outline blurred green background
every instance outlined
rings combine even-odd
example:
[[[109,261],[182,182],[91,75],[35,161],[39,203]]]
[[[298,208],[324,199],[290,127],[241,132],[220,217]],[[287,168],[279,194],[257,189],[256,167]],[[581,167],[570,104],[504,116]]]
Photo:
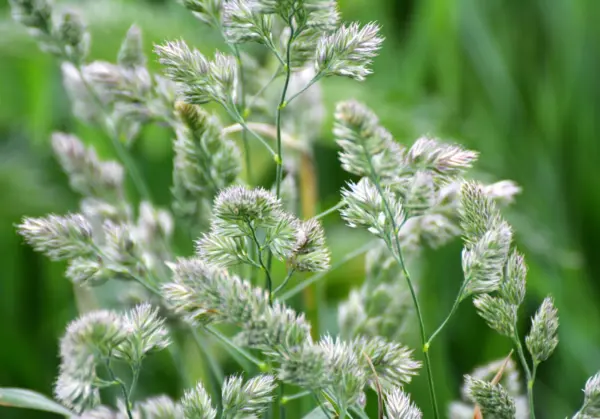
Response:
[[[560,314],[560,345],[554,356],[540,368],[536,388],[538,418],[561,418],[571,414],[580,406],[585,379],[600,369],[600,138],[600,4],[599,0],[340,0],[344,20],[379,21],[387,38],[382,53],[374,63],[374,75],[361,84],[346,80],[325,80],[323,88],[327,114],[323,132],[315,146],[322,210],[336,203],[346,176],[339,167],[331,132],[331,117],[336,101],[355,97],[372,107],[399,141],[409,144],[421,134],[431,134],[457,141],[482,152],[477,170],[487,174],[485,181],[513,179],[523,187],[523,193],[506,213],[517,232],[517,242],[529,261],[528,298],[521,315],[523,332],[528,328],[530,317],[546,294],[553,294]],[[54,130],[75,131],[107,157],[112,153],[101,133],[74,120],[62,85],[59,63],[39,50],[23,29],[12,22],[5,1],[0,11],[0,386],[27,387],[50,395],[58,364],[57,344],[67,322],[77,315],[73,288],[63,277],[64,266],[33,252],[15,233],[14,225],[23,215],[38,216],[51,212],[63,213],[77,208],[78,197],[69,190],[66,178],[50,154],[49,137]],[[208,30],[173,0],[134,1],[82,0],[71,3],[87,20],[93,37],[91,59],[114,60],[119,43],[133,21],[143,29],[148,54],[153,42],[182,37],[206,52],[220,45],[219,35]],[[490,332],[466,302],[432,349],[439,399],[443,405],[458,397],[462,376],[478,365],[508,354],[510,342]],[[443,249],[425,252],[425,262],[419,272],[428,329],[434,328],[448,312],[461,281],[459,240]],[[168,206],[172,162],[171,137],[165,129],[150,128],[133,150],[159,204]],[[335,306],[362,278],[362,258],[329,274],[323,290],[328,305],[320,311],[323,331],[335,324]],[[335,215],[325,220],[335,260],[364,241],[366,236],[344,227]],[[149,387],[176,395],[181,390],[172,383],[173,374],[147,376]],[[408,389],[429,418],[425,380],[421,376]],[[45,418],[45,414],[0,408],[1,418]],[[267,182],[273,174],[267,165],[263,176]],[[407,343],[418,347],[416,339]]]

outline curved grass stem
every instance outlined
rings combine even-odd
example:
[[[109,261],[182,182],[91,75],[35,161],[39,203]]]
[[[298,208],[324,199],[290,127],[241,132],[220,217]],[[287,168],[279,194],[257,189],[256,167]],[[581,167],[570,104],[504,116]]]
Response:
[[[278,107],[276,111],[277,145],[277,153],[278,159],[276,178],[276,195],[278,199],[280,196],[281,183],[283,174],[283,161],[282,138],[282,129],[281,125],[282,121],[282,112],[286,105],[286,98],[291,78],[291,46],[295,35],[293,22],[291,18],[288,21],[290,29],[290,35],[287,43],[286,54],[286,59],[284,68],[285,74],[285,79]]]
[[[530,418],[535,419],[534,401],[533,392],[533,387],[537,365],[534,364],[533,370],[534,372],[533,374],[527,362],[520,339],[515,324],[514,329],[514,334],[512,338],[514,344],[517,350],[517,353],[522,367],[525,373],[527,381],[527,388],[528,400],[530,412]]]
[[[234,46],[233,49],[237,64],[239,73],[240,107],[242,111],[242,116],[245,112],[246,108],[246,103],[244,87],[244,70],[241,58],[241,55],[237,46]],[[250,152],[250,148],[248,138],[248,130],[243,128],[242,133],[242,140],[244,151],[246,170],[246,174],[248,183],[252,185],[252,165],[251,167],[252,160]]]
[[[408,286],[418,319],[420,336],[425,360],[429,389],[431,402],[435,419],[440,418],[435,391],[432,368],[427,344],[427,340],[422,312],[416,293],[414,286],[404,260],[398,234],[401,226],[397,225],[380,183],[378,175],[373,165],[372,159],[366,148],[363,148],[369,167],[370,176],[369,177],[375,186],[380,196],[387,216],[391,224],[392,228],[393,241],[389,238],[385,241],[388,247],[397,261],[405,277]]]
[[[276,295],[282,290],[283,290],[293,275],[295,271],[295,269],[290,269],[288,273],[283,281],[273,292],[274,295]]]
[[[110,354],[105,361],[105,365],[107,370],[109,374],[110,379],[118,384],[121,390],[123,396],[127,414],[129,419],[133,419],[131,409],[132,405],[129,397],[129,393],[125,385],[122,380],[117,377],[112,369],[110,361]]]
[[[455,313],[459,306],[462,300],[462,296],[467,284],[468,284],[468,280],[465,280],[462,285],[458,293],[456,300],[455,300],[451,309],[449,313],[444,320],[436,330],[432,333],[427,341],[426,346],[428,348],[430,347],[434,339],[444,328],[448,323],[451,318]]]
[[[322,212],[312,218],[318,220],[325,217],[330,214],[335,212],[342,208],[345,204],[342,200],[339,203],[323,212]]]

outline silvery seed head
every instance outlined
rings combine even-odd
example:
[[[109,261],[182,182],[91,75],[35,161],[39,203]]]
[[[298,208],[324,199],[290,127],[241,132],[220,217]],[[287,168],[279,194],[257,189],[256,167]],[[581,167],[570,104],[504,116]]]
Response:
[[[461,191],[460,212],[461,222],[461,226],[463,230],[464,240],[469,244],[474,244],[484,236],[488,231],[498,227],[502,221],[501,216],[493,200],[485,194],[483,186],[477,182],[469,181],[462,184]]]
[[[232,186],[220,192],[216,198],[214,204],[214,216],[217,218],[227,222],[242,223],[249,221],[261,226],[273,226],[277,221],[278,216],[281,214],[281,202],[270,192],[262,188],[248,189],[242,186]],[[245,229],[240,234],[246,235]]]
[[[333,31],[338,27],[340,20],[340,14],[338,8],[337,0],[304,0],[304,6],[307,11],[306,20],[306,26],[309,28],[313,28],[322,31]]]
[[[178,85],[178,90],[186,102],[193,104],[203,104],[213,101],[217,102],[226,107],[234,103],[237,89],[237,66],[233,57],[217,52],[213,61],[209,61],[202,53],[195,49],[191,50],[183,40],[167,42],[163,45],[155,45],[155,51],[159,57],[160,63],[165,66],[165,76]]]
[[[127,68],[144,67],[146,64],[146,57],[143,51],[143,42],[141,30],[137,25],[132,25],[129,29],[121,45],[118,55],[118,64]]]
[[[331,34],[327,34],[321,37],[317,46],[316,63],[315,62],[316,73],[323,76],[331,76],[336,75],[350,77],[362,82],[372,71],[368,68],[381,46],[383,38],[379,36],[380,27],[374,23],[370,23],[361,28],[358,23],[353,23],[347,26],[343,25]]]
[[[74,362],[75,357],[71,357],[68,362],[63,361],[61,364],[58,377],[54,385],[54,398],[62,404],[77,413],[83,412],[93,408],[100,404],[100,396],[98,388],[95,387],[94,382],[97,378],[94,359],[91,355],[84,357],[80,355],[82,358]]]
[[[245,384],[240,376],[229,376],[224,382],[222,387],[223,417],[239,418],[244,417],[259,417],[268,407],[273,399],[273,393],[277,386],[274,377],[270,375],[260,375],[249,379]]]
[[[261,303],[255,313],[251,313],[250,320],[244,327],[241,334],[238,337],[238,341],[247,346],[269,352],[276,348],[283,346],[285,348],[293,348],[310,342],[310,325],[303,314],[299,314],[281,303],[275,302],[272,307]]]
[[[474,379],[491,382],[501,369],[503,369],[502,376],[499,382],[511,396],[515,397],[521,395],[523,391],[523,386],[520,379],[517,365],[512,358],[501,358],[478,367],[473,370],[470,375]],[[464,385],[461,390],[461,393],[464,399],[468,399],[468,388]]]
[[[404,203],[409,217],[414,217],[422,215],[428,212],[435,203],[436,197],[436,188],[434,176],[431,172],[424,170],[417,170],[414,174],[406,183],[406,189],[404,195]]]
[[[479,155],[476,152],[464,149],[457,145],[451,145],[442,143],[437,140],[425,137],[422,137],[415,142],[406,155],[407,163],[415,167],[433,171],[444,176],[455,176],[461,174],[466,169],[470,168]]]
[[[524,300],[526,289],[526,282],[527,268],[523,256],[515,250],[509,257],[505,269],[504,278],[502,281],[500,288],[500,292],[501,296],[514,305],[519,306]]]
[[[397,234],[393,227],[402,225],[405,218],[405,214],[401,203],[392,193],[389,189],[383,189],[383,198],[374,184],[367,178],[363,178],[357,183],[350,183],[349,188],[342,191],[343,200],[346,205],[340,212],[342,217],[351,228],[363,227],[367,228],[369,232],[385,240],[392,240],[393,235]],[[388,212],[388,207],[393,219],[390,219]]]
[[[19,23],[31,29],[34,29],[42,33],[49,34],[52,28],[52,8],[50,4],[47,0],[10,0],[11,11],[13,19]]]
[[[512,397],[515,403],[515,419],[526,419],[530,417],[529,413],[528,398],[523,392],[523,386],[520,379],[516,363],[510,358],[508,359],[499,359],[477,368],[468,376],[470,378],[461,389],[462,401],[456,401],[451,403],[448,410],[450,419],[473,419],[475,406],[470,397],[470,384],[472,380],[479,380],[485,382],[491,382],[502,368],[502,376],[499,382],[506,391],[508,395]]]
[[[93,252],[92,228],[89,223],[82,215],[76,214],[70,214],[66,216],[51,215],[45,218],[24,218],[21,224],[17,226],[19,232],[25,239],[36,251],[44,253],[53,260],[59,260],[90,256]]]
[[[98,361],[109,356],[127,336],[123,327],[122,318],[113,312],[104,310],[87,313],[70,323],[64,336],[61,340],[60,347],[61,364],[59,376],[55,384],[54,392],[57,400],[78,412],[92,408],[99,404],[99,395],[98,390],[95,386],[96,375],[95,366]]]
[[[254,6],[257,11],[264,14],[278,14],[285,22],[293,18],[297,27],[301,29],[316,27],[328,31],[335,29],[339,20],[339,14],[337,10],[337,5],[335,0],[256,0]]]
[[[411,401],[408,395],[399,388],[395,388],[385,394],[386,419],[422,419],[422,413],[418,407]]]
[[[70,260],[67,270],[65,275],[74,283],[80,285],[95,286],[102,285],[111,278],[111,272],[103,266],[100,260],[93,258],[77,258]]]
[[[360,362],[359,358],[362,354],[357,353],[352,343],[343,341],[338,338],[333,338],[327,334],[319,343],[324,352],[325,357],[335,375],[330,386],[332,392],[338,401],[344,405],[348,405],[357,402],[367,382],[370,375]]]
[[[148,303],[142,303],[125,314],[123,318],[123,326],[126,332],[127,336],[123,342],[118,347],[116,351],[116,356],[125,360],[132,365],[139,365],[146,354],[152,351],[158,351],[167,347],[170,343],[170,341],[164,319],[158,316],[158,309],[153,307]]]
[[[336,108],[335,117],[334,134],[337,143],[342,149],[339,156],[343,169],[349,172],[361,176],[370,176],[373,169],[386,185],[390,179],[396,182],[398,171],[404,164],[404,149],[394,141],[390,133],[380,126],[378,118],[370,109],[355,101],[340,102]]]
[[[241,186],[232,186],[221,191],[215,200],[211,230],[198,244],[198,253],[206,255],[213,255],[215,261],[220,260],[229,264],[244,261],[255,264],[245,256],[240,246],[244,245],[243,238],[248,238],[252,244],[264,249],[268,248],[274,256],[281,260],[291,259],[298,246],[300,238],[299,220],[295,217],[282,211],[282,205],[281,200],[276,198],[274,194],[261,188],[251,190]],[[222,240],[222,238],[231,238],[237,241]]]
[[[542,303],[532,320],[532,326],[529,334],[525,339],[527,347],[535,363],[538,363],[547,360],[553,353],[558,343],[558,339],[557,332],[559,324],[557,310],[551,297],[547,297]]]
[[[462,253],[462,265],[466,283],[466,286],[460,298],[465,298],[471,294],[486,293],[492,292],[498,289],[502,280],[505,266],[512,238],[512,232],[509,225],[502,221],[498,226],[488,231],[475,243],[471,246],[467,243]]]
[[[296,217],[281,211],[276,211],[274,214],[276,220],[274,225],[266,230],[265,244],[267,244],[273,255],[282,261],[292,258],[294,253],[298,248],[298,242],[301,240],[299,226],[300,222]]]
[[[204,323],[212,321],[242,324],[249,328],[258,324],[250,324],[250,320],[260,321],[263,328],[266,321],[263,317],[263,312],[268,304],[268,298],[263,290],[253,287],[248,283],[222,269],[216,268],[198,259],[181,259],[170,266],[173,271],[173,282],[163,286],[163,295],[173,309],[191,322],[197,322]]]
[[[113,266],[112,267],[117,270],[122,270],[124,274],[131,269],[136,268],[140,261],[141,255],[141,250],[138,242],[134,236],[133,230],[133,226],[123,223],[114,223],[110,221],[106,221],[103,225],[103,229],[105,236],[104,253]]]
[[[587,379],[584,390],[584,400],[582,408],[576,414],[573,419],[589,419],[597,417],[600,415],[600,372]]]
[[[251,0],[229,0],[223,4],[223,11],[222,15],[225,37],[228,42],[235,44],[250,42],[254,42],[266,44],[272,44],[272,28],[273,24],[271,16],[260,14],[256,8],[256,2]]]
[[[486,417],[502,419],[515,419],[516,410],[514,400],[500,384],[494,384],[484,381],[474,379],[469,376],[465,376],[465,383],[467,390],[467,394],[470,400],[480,406],[483,416]]]
[[[101,310],[89,313],[70,323],[61,342],[61,356],[66,357],[73,351],[82,351],[87,350],[90,354],[97,353],[103,356],[107,356],[123,342],[127,334],[122,317],[111,311],[105,310]]]
[[[221,134],[222,127],[218,118],[205,111],[198,106],[177,101],[176,111],[181,123],[176,132],[176,139],[174,143],[174,161],[172,194],[174,198],[173,208],[175,213],[193,225],[206,225],[210,214],[210,206],[219,190],[229,186],[236,181],[240,170],[241,161],[239,151],[235,143]]]
[[[201,382],[198,382],[196,386],[192,389],[186,390],[181,401],[184,418],[205,419],[215,419],[218,411],[212,406],[211,399]]]
[[[517,320],[517,311],[518,307],[501,298],[491,296],[488,294],[483,294],[478,296],[474,300],[474,304],[477,309],[478,313],[487,323],[489,327],[506,336],[510,337],[514,336],[516,322]]]
[[[132,411],[132,415],[134,419],[182,419],[184,416],[182,406],[178,403],[175,402],[167,396],[156,396],[136,403]],[[119,419],[127,419],[127,411],[123,402],[121,402]]]
[[[58,21],[54,30],[57,41],[62,46],[62,55],[69,61],[78,64],[84,61],[88,53],[90,38],[84,23],[76,13],[66,12],[59,16]]]
[[[252,265],[254,262],[250,257],[248,251],[248,247],[245,239],[238,237],[227,237],[219,234],[207,233],[202,236],[196,243],[196,250],[198,255],[204,260],[212,265],[223,268],[240,264],[248,264]]]
[[[320,390],[331,384],[334,374],[323,349],[319,346],[309,342],[303,345],[296,346],[279,351],[273,353],[273,357],[279,365],[277,369],[277,376],[279,380],[287,383],[291,383],[300,387],[315,390]]]
[[[486,186],[484,188],[484,192],[487,196],[491,198],[497,203],[504,206],[513,203],[515,199],[515,196],[522,192],[522,188],[514,182],[510,180],[502,180]]]
[[[76,136],[62,133],[53,133],[52,142],[53,149],[64,171],[68,175],[71,188],[85,196],[103,199],[109,202],[116,203],[122,199],[124,195],[123,187],[124,171],[122,166],[114,161],[100,161],[93,147],[86,147]]]
[[[325,234],[322,226],[319,221],[313,219],[305,221],[298,222],[296,236],[296,242],[290,263],[293,268],[299,271],[319,272],[328,270],[330,266],[330,253],[325,243]]]
[[[192,12],[197,18],[213,27],[219,27],[221,20],[221,13],[223,6],[223,0],[181,0],[184,6]]]
[[[413,376],[417,375],[418,371],[421,366],[420,362],[414,360],[412,356],[412,351],[406,347],[394,342],[389,342],[380,337],[366,338],[356,338],[353,343],[357,356],[362,367],[366,372],[369,384],[374,389],[376,389],[376,380],[378,380],[380,385],[387,390],[404,385],[411,382]],[[374,366],[375,374],[371,369],[368,360]]]

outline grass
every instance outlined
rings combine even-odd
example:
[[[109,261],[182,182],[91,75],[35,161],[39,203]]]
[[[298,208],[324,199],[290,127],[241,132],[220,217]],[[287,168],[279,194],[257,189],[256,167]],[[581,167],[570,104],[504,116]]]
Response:
[[[425,132],[456,140],[482,152],[481,175],[490,179],[511,178],[523,186],[524,193],[507,216],[519,234],[517,239],[530,265],[528,293],[523,320],[532,314],[546,294],[553,294],[561,316],[560,343],[556,354],[540,370],[536,388],[540,417],[563,417],[572,413],[580,403],[584,380],[600,368],[600,316],[597,250],[600,246],[600,146],[597,117],[600,107],[600,51],[599,2],[592,0],[475,1],[423,0],[417,2],[340,0],[345,18],[381,21],[387,40],[381,56],[375,62],[374,75],[363,84],[335,80],[323,82],[328,113],[319,142],[315,143],[321,202],[335,204],[338,190],[346,178],[338,167],[330,130],[334,102],[353,97],[368,103],[401,142],[409,142]],[[24,33],[11,22],[4,5],[0,30],[0,161],[0,194],[5,205],[0,206],[0,262],[4,270],[0,284],[0,315],[5,325],[0,330],[0,385],[26,387],[49,393],[57,364],[56,338],[77,311],[70,285],[62,278],[63,266],[52,264],[22,244],[11,226],[23,216],[71,210],[77,203],[49,152],[49,135],[54,129],[74,131],[109,155],[111,151],[97,131],[74,122],[61,84],[58,64],[42,53]],[[173,1],[155,2],[128,1],[111,4],[103,13],[105,2],[87,2],[80,8],[92,17],[93,57],[109,60],[130,23],[137,22],[146,33],[145,47],[167,38],[182,37],[208,51],[220,42]],[[510,343],[490,332],[466,303],[441,336],[431,354],[438,381],[438,397],[442,406],[457,396],[462,375],[478,364],[507,354]],[[428,253],[425,265],[413,268],[421,278],[426,324],[436,325],[448,311],[460,282],[459,243]],[[172,154],[168,131],[152,127],[134,151],[159,203],[167,203]],[[330,273],[323,291],[326,303],[320,310],[321,330],[335,329],[335,306],[362,277],[360,261]],[[336,215],[325,218],[334,257],[363,242],[364,236],[344,229]],[[429,418],[426,383],[423,375],[409,389]],[[44,418],[31,412],[0,410],[3,418]],[[272,166],[255,164],[264,170],[254,175],[267,185],[273,180]],[[178,391],[169,387],[169,376],[161,377],[161,384],[145,391]],[[416,335],[406,343],[417,347]],[[252,155],[263,154],[258,147]]]

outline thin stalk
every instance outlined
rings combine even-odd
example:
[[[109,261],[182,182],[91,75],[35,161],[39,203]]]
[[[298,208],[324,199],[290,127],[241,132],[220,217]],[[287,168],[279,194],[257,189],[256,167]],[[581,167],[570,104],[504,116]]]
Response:
[[[145,200],[152,202],[151,196],[148,188],[142,176],[140,175],[134,162],[130,155],[117,137],[116,129],[108,121],[109,112],[105,105],[101,100],[94,89],[85,78],[81,66],[75,66],[79,76],[84,86],[92,98],[97,104],[103,113],[104,121],[108,135],[117,154],[130,176],[139,195]]]
[[[282,283],[273,291],[273,295],[277,295],[278,293],[279,292],[284,289],[287,284],[295,272],[295,269],[290,269]]]
[[[533,387],[535,382],[538,364],[537,362],[534,362],[532,370],[531,379],[528,383],[528,397],[530,410],[532,418],[535,418],[534,405],[533,391]]]
[[[518,356],[523,369],[525,371],[527,382],[527,389],[529,405],[530,413],[530,418],[535,419],[534,403],[533,394],[533,388],[534,378],[527,362],[520,340],[515,324],[514,330],[515,329],[514,335],[512,339],[516,347]],[[534,372],[537,367],[534,362]]]
[[[308,391],[304,391],[289,395],[285,395],[280,399],[280,403],[282,404],[286,404],[293,400],[299,399],[312,394],[311,391],[306,390]]]
[[[373,373],[375,380],[376,387],[378,398],[378,419],[383,419],[384,414],[383,399],[383,390],[376,370],[374,366],[370,357],[363,351],[363,355],[367,361]]]
[[[266,46],[272,51],[278,60],[281,65],[283,66],[285,65],[285,61],[284,59],[273,43],[272,40],[269,40],[269,42],[266,42]]]
[[[303,281],[277,298],[283,302],[284,301],[296,295],[309,286],[325,277],[331,271],[340,267],[351,260],[360,255],[366,252],[373,247],[373,242],[370,242],[365,245],[351,252],[346,255],[340,260],[333,264],[329,270],[325,272],[320,272],[313,275],[308,279]]]
[[[461,302],[461,297],[469,281],[465,280],[458,293],[458,295],[448,315],[441,324],[429,338],[427,341],[426,346],[429,348],[431,344],[434,339],[443,329],[447,324],[458,308]]]
[[[276,128],[274,125],[256,122],[247,122],[246,125],[249,129],[253,131],[258,135],[264,135],[276,141]],[[290,149],[300,153],[305,156],[310,152],[306,144],[299,141],[287,133],[283,132],[282,135],[282,140],[285,146]],[[239,123],[235,123],[222,129],[222,134],[227,135],[241,131],[245,128]],[[237,120],[238,116],[231,115]]]
[[[138,364],[132,366],[132,370],[133,374],[132,381],[130,385],[129,392],[129,399],[133,398],[133,395],[136,388],[140,373],[141,367],[138,362]]]
[[[116,377],[116,376],[110,365],[110,356],[106,358],[105,363],[107,370],[112,381],[117,382],[122,392],[127,413],[129,419],[133,419],[131,411],[131,404],[128,392],[125,385],[122,380]]]
[[[258,366],[261,371],[265,369],[265,363],[261,361],[255,357],[247,351],[237,345],[224,335],[210,326],[205,327],[205,329],[208,333],[215,337],[223,343],[228,347],[234,350],[240,354],[248,360]]]
[[[291,17],[288,21],[290,29],[290,35],[287,43],[286,54],[286,60],[284,68],[285,74],[285,80],[281,95],[280,101],[276,111],[277,143],[277,157],[276,190],[276,195],[278,199],[280,197],[280,193],[283,170],[282,138],[281,127],[282,111],[286,105],[286,97],[291,77],[291,46],[295,36],[292,18]]]
[[[262,247],[255,230],[251,223],[247,219],[246,222],[251,231],[252,235],[252,239],[256,245],[258,252],[257,251],[258,262],[261,268],[265,273],[265,278],[266,282],[265,286],[268,292],[269,298],[269,303],[272,307],[273,302],[272,283],[272,279],[270,274],[270,270],[263,260],[262,253]],[[271,256],[271,252],[269,252],[269,256]]]
[[[385,241],[400,266],[405,277],[408,286],[418,319],[420,335],[425,361],[431,401],[434,413],[434,418],[439,419],[440,416],[436,398],[431,362],[428,351],[426,332],[421,310],[414,286],[404,260],[398,235],[399,229],[393,215],[381,186],[370,156],[367,152],[364,147],[365,155],[368,162],[371,180],[374,184],[382,200],[386,214],[391,224],[394,238],[395,251],[390,240]]]
[[[249,126],[244,119],[234,107],[233,111],[228,109],[229,112],[233,119],[237,121],[243,129],[244,129],[248,132],[260,142],[270,153],[273,157],[275,161],[278,161],[278,155],[263,137],[261,136],[251,128]]]
[[[427,341],[424,323],[421,310],[412,281],[404,263],[397,233],[395,233],[397,253],[393,251],[392,247],[388,244],[400,266],[406,279],[418,319],[420,336],[425,360],[430,396],[435,418],[439,419],[439,409],[438,409],[430,357],[429,354],[429,349],[427,345]],[[382,196],[382,201],[386,203],[386,201]],[[396,222],[392,222],[393,226]],[[395,232],[397,230],[393,227]]]
[[[345,205],[344,201],[340,201],[339,203],[323,212],[313,217],[314,219],[318,220],[327,216],[328,215],[337,211]]]
[[[244,115],[249,112],[254,105],[258,99],[267,89],[281,74],[281,69],[284,67],[280,65],[267,82],[267,83],[262,86],[258,91],[248,102],[244,110],[243,116]]]
[[[237,64],[239,73],[239,83],[240,105],[242,112],[242,114],[245,113],[246,108],[246,104],[244,88],[244,71],[241,58],[241,55],[237,46],[234,46],[233,49]],[[252,184],[252,178],[251,157],[249,144],[248,139],[248,132],[246,128],[242,132],[242,141],[244,150],[247,180],[249,184]]]
[[[293,95],[287,100],[286,105],[288,105],[295,99],[306,91],[323,77],[322,74],[320,74],[312,78],[311,81],[303,88],[299,91]]]

